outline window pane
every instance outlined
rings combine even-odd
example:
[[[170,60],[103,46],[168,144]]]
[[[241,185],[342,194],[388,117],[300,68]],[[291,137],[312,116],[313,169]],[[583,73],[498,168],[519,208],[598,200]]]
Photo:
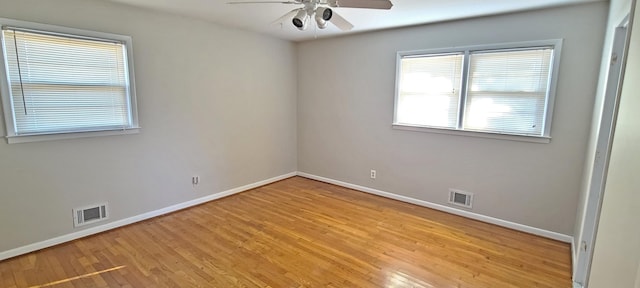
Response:
[[[6,54],[9,82],[12,98],[16,135],[118,129],[124,129],[132,126],[125,49],[123,44],[110,42],[81,39],[6,29],[3,33]]]
[[[401,59],[400,75],[399,79],[396,118],[396,122],[400,124],[407,124],[450,128],[455,129],[457,125],[459,98],[460,94],[463,54],[447,55],[411,57],[406,57]]]
[[[552,48],[542,48],[516,51],[480,52],[470,54],[469,82],[466,103],[463,129],[489,132],[543,136],[544,130],[545,109],[548,91],[553,50]]]

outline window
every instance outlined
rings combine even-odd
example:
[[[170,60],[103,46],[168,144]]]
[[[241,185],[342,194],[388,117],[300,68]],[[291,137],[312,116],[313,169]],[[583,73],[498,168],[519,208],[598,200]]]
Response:
[[[398,53],[398,69],[394,127],[404,129],[417,130],[513,139],[518,140],[547,142],[550,137],[550,125],[556,74],[561,44],[561,40],[553,40],[511,44],[467,47],[445,50],[402,52]],[[534,138],[547,139],[539,141]]]
[[[131,53],[131,37],[51,26],[10,20],[0,19],[2,26],[2,97],[9,143],[94,135],[109,135],[135,132],[138,128],[132,66],[129,57]],[[58,135],[51,139],[42,135]]]

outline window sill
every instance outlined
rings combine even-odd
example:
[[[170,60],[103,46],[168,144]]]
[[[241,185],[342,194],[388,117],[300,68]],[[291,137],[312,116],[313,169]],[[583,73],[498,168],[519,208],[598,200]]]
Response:
[[[525,142],[540,143],[550,143],[552,137],[542,136],[523,135],[505,134],[485,132],[468,131],[462,130],[457,130],[442,128],[436,128],[421,126],[416,126],[404,124],[398,124],[396,123],[391,125],[393,129],[402,130],[422,132],[444,134],[461,136],[485,138],[505,140]]]
[[[35,142],[48,141],[68,139],[83,138],[103,136],[125,135],[132,134],[136,134],[140,132],[140,127],[136,127],[123,130],[110,130],[100,131],[78,132],[63,133],[49,134],[38,134],[26,135],[8,136],[6,137],[9,144]]]

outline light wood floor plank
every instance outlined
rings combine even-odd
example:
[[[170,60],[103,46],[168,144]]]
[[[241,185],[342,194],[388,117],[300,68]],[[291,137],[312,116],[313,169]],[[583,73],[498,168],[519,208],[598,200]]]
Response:
[[[181,211],[0,262],[0,287],[83,287],[364,287],[570,287],[570,248],[567,244],[433,210],[299,177],[294,177],[282,181]]]

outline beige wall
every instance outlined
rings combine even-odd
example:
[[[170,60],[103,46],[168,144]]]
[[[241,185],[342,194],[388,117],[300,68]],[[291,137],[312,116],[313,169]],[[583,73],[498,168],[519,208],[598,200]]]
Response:
[[[129,35],[133,38],[141,134],[7,145],[0,140],[0,252],[77,231],[72,228],[71,208],[109,201],[112,222],[297,170],[352,183],[445,205],[448,187],[477,193],[474,212],[571,235],[588,132],[598,66],[608,5],[600,3],[490,17],[341,37],[295,44],[196,20],[95,0],[0,0],[0,17]],[[552,38],[565,38],[551,145],[391,130],[396,51]],[[195,190],[189,181],[192,175],[200,175],[201,183]],[[378,179],[371,181],[368,177],[370,168],[378,170]]]
[[[640,217],[640,179],[637,174],[640,169],[640,115],[638,111],[640,107],[640,54],[640,9],[636,8],[626,67],[621,94],[619,113],[616,125],[611,157],[596,240],[589,285],[593,288],[620,287],[637,287],[638,269],[640,262],[640,226],[637,221]]]
[[[446,205],[449,187],[476,193],[473,212],[573,236],[577,205],[592,113],[609,3],[600,2],[574,6],[459,21],[304,42],[298,46],[298,137],[298,166],[300,171],[431,202]],[[551,144],[542,144],[397,130],[392,129],[396,51],[534,40],[564,38],[552,133]],[[376,169],[378,173],[376,181],[368,178],[370,169]]]
[[[132,35],[141,133],[136,135],[91,138],[8,145],[0,140],[0,252],[77,231],[72,226],[71,208],[108,201],[111,209],[111,222],[291,172],[296,171],[296,46],[288,42],[203,22],[111,3],[106,1],[80,0],[39,1],[35,0],[0,0],[0,17],[128,35]],[[201,183],[195,190],[191,184],[191,175],[199,175]]]

